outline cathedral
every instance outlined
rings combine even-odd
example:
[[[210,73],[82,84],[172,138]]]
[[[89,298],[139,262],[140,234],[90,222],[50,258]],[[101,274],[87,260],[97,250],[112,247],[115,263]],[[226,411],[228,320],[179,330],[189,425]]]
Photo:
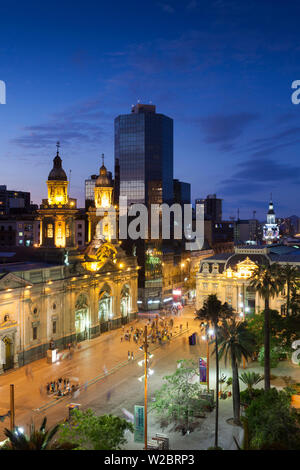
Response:
[[[31,261],[0,264],[0,373],[9,369],[18,367],[46,356],[50,341],[58,349],[65,349],[70,342],[89,340],[110,329],[117,328],[134,318],[137,313],[137,284],[138,268],[135,256],[127,256],[117,238],[114,223],[110,223],[110,211],[116,212],[117,208],[112,205],[113,197],[113,186],[103,161],[95,187],[95,208],[90,208],[88,215],[88,244],[83,251],[76,246],[74,231],[78,202],[67,193],[69,184],[58,149],[47,182],[48,198],[44,199],[37,212],[37,218],[40,224],[40,238]]]

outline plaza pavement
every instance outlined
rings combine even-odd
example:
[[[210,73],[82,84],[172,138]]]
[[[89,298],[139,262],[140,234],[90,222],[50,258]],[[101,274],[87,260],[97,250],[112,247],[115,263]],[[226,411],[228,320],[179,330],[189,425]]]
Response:
[[[121,342],[122,328],[103,334],[97,338],[81,343],[81,349],[76,351],[72,360],[65,360],[57,364],[47,364],[46,357],[31,364],[33,380],[26,376],[24,367],[8,372],[0,377],[0,406],[1,414],[9,409],[9,384],[15,383],[16,424],[26,429],[31,422],[40,423],[43,417],[47,415],[49,427],[67,417],[67,405],[71,402],[81,403],[82,409],[91,408],[98,414],[111,413],[125,418],[124,411],[133,413],[134,405],[143,405],[144,384],[138,381],[143,372],[137,363],[137,356],[142,354],[135,342]],[[174,372],[177,359],[191,358],[198,362],[199,356],[206,356],[206,344],[201,340],[194,346],[188,345],[188,335],[194,332],[199,332],[199,322],[194,320],[194,307],[186,307],[181,317],[173,317],[178,331],[181,323],[185,329],[187,321],[189,330],[173,339],[169,343],[159,347],[154,344],[155,352],[150,366],[156,372],[149,379],[148,395],[150,404],[156,390],[161,387],[163,377]],[[214,427],[215,411],[202,420],[200,427],[188,435],[182,436],[182,433],[172,431],[170,426],[162,430],[153,412],[148,414],[148,441],[158,432],[166,434],[170,440],[170,448],[179,450],[206,449],[214,444]],[[52,397],[40,392],[41,385],[44,387],[48,381],[61,377],[78,378],[80,384],[88,384],[87,388],[75,399],[70,398],[54,401]],[[220,400],[219,435],[219,445],[225,449],[235,449],[233,435],[241,439],[242,429],[228,424],[226,420],[232,417],[232,399]],[[283,387],[284,383],[279,376],[290,375],[300,381],[299,368],[290,362],[280,362],[278,369],[272,369],[272,374],[279,375],[273,385]],[[133,436],[128,432],[126,449],[142,449],[144,445],[133,442]],[[210,389],[215,387],[214,372],[214,356],[211,356]],[[246,368],[263,373],[262,368],[255,363],[249,363]],[[7,418],[0,426],[0,439],[3,439],[3,429],[10,426]],[[132,325],[144,326],[147,322],[146,318],[125,326],[125,330]],[[232,375],[230,369],[221,362],[221,371],[228,377]],[[135,361],[127,361],[128,350],[134,352]],[[106,368],[109,374],[103,373]]]

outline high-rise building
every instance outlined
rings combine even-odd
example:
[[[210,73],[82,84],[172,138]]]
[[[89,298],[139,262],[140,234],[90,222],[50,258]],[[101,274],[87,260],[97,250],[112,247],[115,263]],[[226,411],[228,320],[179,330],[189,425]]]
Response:
[[[90,178],[86,179],[85,180],[85,206],[86,210],[88,210],[90,206],[94,206],[94,190],[97,178],[98,175],[93,174]]]
[[[154,105],[137,104],[133,106],[130,114],[120,115],[115,120],[115,162],[118,163],[120,183],[120,196],[127,196],[128,204],[135,203],[143,203],[147,205],[153,203],[171,203],[173,199],[173,120],[165,115],[157,113]]]
[[[222,219],[222,199],[216,197],[216,194],[211,194],[213,195],[209,195],[204,199],[196,199],[196,204],[204,204],[204,215],[205,219],[209,219],[215,222],[220,222]]]
[[[136,203],[143,203],[149,208],[151,204],[172,204],[174,200],[173,177],[173,120],[165,115],[156,112],[156,106],[139,103],[133,107],[130,114],[119,115],[115,120],[115,167],[116,171],[115,180],[115,192],[121,196],[126,196],[128,205]],[[162,295],[162,240],[154,240],[148,241],[140,239],[135,241],[129,240],[123,241],[123,246],[137,256],[139,267],[139,302],[143,304],[143,308],[158,308]]]
[[[179,179],[174,179],[173,181],[174,197],[174,202],[182,205],[191,203],[191,187],[190,183],[183,182],[178,180]]]

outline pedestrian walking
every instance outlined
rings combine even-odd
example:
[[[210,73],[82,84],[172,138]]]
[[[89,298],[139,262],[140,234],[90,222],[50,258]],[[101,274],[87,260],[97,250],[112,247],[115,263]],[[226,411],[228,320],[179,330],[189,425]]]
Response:
[[[131,356],[130,351],[128,351],[128,360],[130,360]]]
[[[131,352],[131,360],[134,360],[134,354],[135,353]]]

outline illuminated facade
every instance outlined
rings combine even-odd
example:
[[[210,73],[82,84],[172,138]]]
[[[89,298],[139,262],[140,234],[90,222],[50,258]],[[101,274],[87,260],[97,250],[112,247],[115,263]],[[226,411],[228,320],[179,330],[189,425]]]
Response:
[[[75,217],[77,213],[76,204],[76,199],[69,198],[68,193],[68,182],[66,174],[62,167],[62,162],[57,149],[57,154],[53,161],[53,167],[49,174],[47,182],[48,190],[48,199],[44,199],[38,211],[38,219],[40,222],[40,247],[48,248],[75,248]]]
[[[273,203],[272,200],[272,196],[269,205],[269,209],[267,215],[267,223],[264,225],[263,230],[263,239],[265,243],[269,244],[276,243],[279,239],[279,227],[277,223],[276,225],[276,220]]]
[[[201,261],[199,271],[196,278],[196,309],[202,308],[204,300],[211,294],[215,294],[222,302],[226,302],[233,307],[236,312],[241,316],[247,315],[249,313],[262,311],[264,307],[264,301],[250,285],[249,279],[256,266],[261,265],[268,266],[273,263],[278,263],[284,265],[288,263],[298,267],[300,270],[300,254],[298,249],[278,245],[273,247],[261,246],[253,246],[235,247],[234,253],[224,253],[215,255],[207,258]],[[286,301],[284,295],[281,293],[274,298],[270,299],[270,308],[281,312]]]
[[[95,189],[95,211],[90,213],[93,230],[92,239],[84,253],[78,251],[75,244],[75,234],[74,225],[77,212],[76,201],[68,196],[68,182],[58,152],[47,181],[48,189],[48,199],[44,200],[38,212],[41,229],[40,244],[34,248],[36,257],[44,261],[0,264],[0,373],[11,368],[15,368],[45,356],[51,339],[55,341],[55,348],[64,349],[70,342],[87,340],[93,338],[110,329],[117,328],[135,318],[137,310],[137,286],[138,270],[136,256],[127,256],[117,240],[112,240],[110,228],[96,223],[104,217],[98,217],[96,212],[101,208],[107,209],[112,200],[112,187],[103,164],[100,170],[98,185]]]
[[[137,310],[137,268],[135,258],[122,257],[120,252],[114,257],[109,254],[102,258],[101,267],[96,271],[86,270],[84,262],[70,266],[36,262],[1,265],[0,270],[0,374],[11,368],[16,368],[32,361],[45,357],[51,338],[55,343],[55,347],[60,350],[66,348],[70,342],[88,340],[97,336],[106,331],[119,327],[135,317]]]
[[[97,177],[94,189],[94,195],[95,207],[90,207],[87,213],[88,215],[88,242],[91,242],[94,237],[100,238],[107,241],[111,241],[116,238],[116,228],[114,224],[114,217],[115,209],[113,205],[113,183],[111,178],[111,174],[107,171],[103,161],[98,177]],[[104,161],[104,156],[102,156],[102,157]]]

